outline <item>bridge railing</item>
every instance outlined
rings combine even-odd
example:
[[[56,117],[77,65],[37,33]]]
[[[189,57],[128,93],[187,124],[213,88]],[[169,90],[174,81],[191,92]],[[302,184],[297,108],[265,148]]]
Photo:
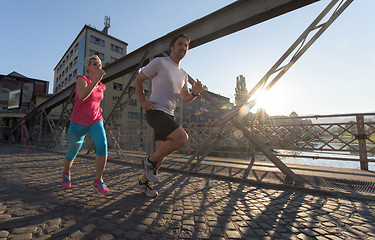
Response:
[[[302,158],[350,161],[359,161],[361,169],[368,170],[368,162],[375,162],[375,160],[367,157],[375,155],[375,113],[366,113],[364,114],[349,114],[294,117],[268,117],[264,119],[255,119],[250,122],[243,122],[244,126],[254,134],[270,148],[274,150],[276,155],[280,157],[295,157],[295,154],[283,154],[278,151],[279,149],[295,151],[299,151],[298,157]],[[223,138],[218,142],[214,142],[208,145],[210,149],[209,155],[223,157],[250,157],[255,158],[256,150],[247,140],[240,131],[235,128],[231,127],[229,122],[224,128],[221,126],[216,126],[210,123],[188,123],[183,126],[189,135],[189,140],[182,150],[184,153],[193,153],[203,144],[214,139]],[[226,137],[221,136],[226,131]],[[338,154],[330,154],[327,156],[327,152]],[[341,153],[346,153],[343,158]],[[314,152],[314,158],[310,153]]]
[[[253,121],[243,122],[244,126],[266,144],[270,149],[274,150],[275,155],[279,157],[294,157],[310,159],[313,161],[318,159],[348,161],[359,162],[361,169],[368,170],[368,162],[375,162],[375,113],[359,114],[321,115],[297,117],[270,117],[263,119],[253,119]],[[229,122],[223,126],[215,123],[205,122],[207,123],[186,123],[183,126],[189,136],[188,143],[178,152],[190,155],[194,153],[206,143],[205,150],[208,156],[240,158],[251,158],[255,159],[255,155],[261,154],[243,135],[241,131],[234,127]],[[145,151],[148,145],[147,141],[150,131],[146,127],[142,128],[134,127],[115,131],[115,136],[123,150],[128,150]],[[109,141],[109,147],[113,149],[114,145]],[[298,156],[292,153],[298,151]],[[289,151],[279,151],[281,150],[291,150]],[[326,154],[328,153],[338,153],[336,154]],[[288,155],[284,152],[290,152]]]

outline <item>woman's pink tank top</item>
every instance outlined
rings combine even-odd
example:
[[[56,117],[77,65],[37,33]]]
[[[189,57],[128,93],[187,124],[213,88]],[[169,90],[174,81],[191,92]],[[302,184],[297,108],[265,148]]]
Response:
[[[103,93],[106,89],[105,85],[100,82],[98,88],[94,88],[92,92],[89,97],[88,97],[83,101],[78,98],[77,89],[75,91],[75,102],[71,118],[71,122],[83,125],[90,126],[94,124],[95,122],[103,120],[101,112],[100,103],[103,98]],[[87,85],[91,83],[91,80],[85,76],[80,75],[76,78],[81,77],[85,80]]]

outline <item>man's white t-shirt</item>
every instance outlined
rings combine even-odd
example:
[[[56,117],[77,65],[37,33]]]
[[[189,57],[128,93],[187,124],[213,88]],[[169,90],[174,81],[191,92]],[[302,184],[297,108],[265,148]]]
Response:
[[[168,57],[159,57],[152,60],[149,64],[145,66],[142,70],[147,77],[152,80],[152,91],[150,96],[149,101],[155,102],[155,106],[154,110],[160,110],[170,115],[174,116],[174,111],[176,107],[176,102],[180,94],[181,90],[188,91],[188,76],[186,72],[176,63]]]

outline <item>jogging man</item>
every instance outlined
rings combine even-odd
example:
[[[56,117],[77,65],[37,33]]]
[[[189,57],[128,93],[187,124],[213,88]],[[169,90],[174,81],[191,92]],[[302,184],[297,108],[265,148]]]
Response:
[[[145,168],[145,173],[138,183],[138,190],[151,197],[155,197],[158,195],[157,191],[152,189],[149,182],[155,183],[159,182],[158,171],[166,156],[181,148],[188,141],[188,136],[184,129],[174,120],[174,111],[176,107],[176,103],[179,96],[185,102],[191,102],[200,94],[203,88],[202,84],[199,80],[193,85],[190,92],[188,86],[188,76],[186,72],[180,68],[180,62],[185,56],[189,47],[190,40],[188,36],[184,34],[179,34],[171,39],[169,47],[170,53],[169,57],[160,57],[156,58],[143,68],[137,76],[135,80],[136,93],[142,106],[146,111],[146,117],[148,124],[154,129],[155,151],[142,160]],[[143,84],[148,78],[152,81],[152,91],[149,100],[145,99]]]

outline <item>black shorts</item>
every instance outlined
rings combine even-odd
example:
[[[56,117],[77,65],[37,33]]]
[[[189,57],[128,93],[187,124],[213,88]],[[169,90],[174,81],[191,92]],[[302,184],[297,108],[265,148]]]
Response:
[[[147,111],[146,112],[146,119],[149,125],[153,128],[154,132],[154,140],[160,140],[165,141],[170,134],[180,126],[174,119],[174,117],[162,111],[158,110],[149,110]]]

